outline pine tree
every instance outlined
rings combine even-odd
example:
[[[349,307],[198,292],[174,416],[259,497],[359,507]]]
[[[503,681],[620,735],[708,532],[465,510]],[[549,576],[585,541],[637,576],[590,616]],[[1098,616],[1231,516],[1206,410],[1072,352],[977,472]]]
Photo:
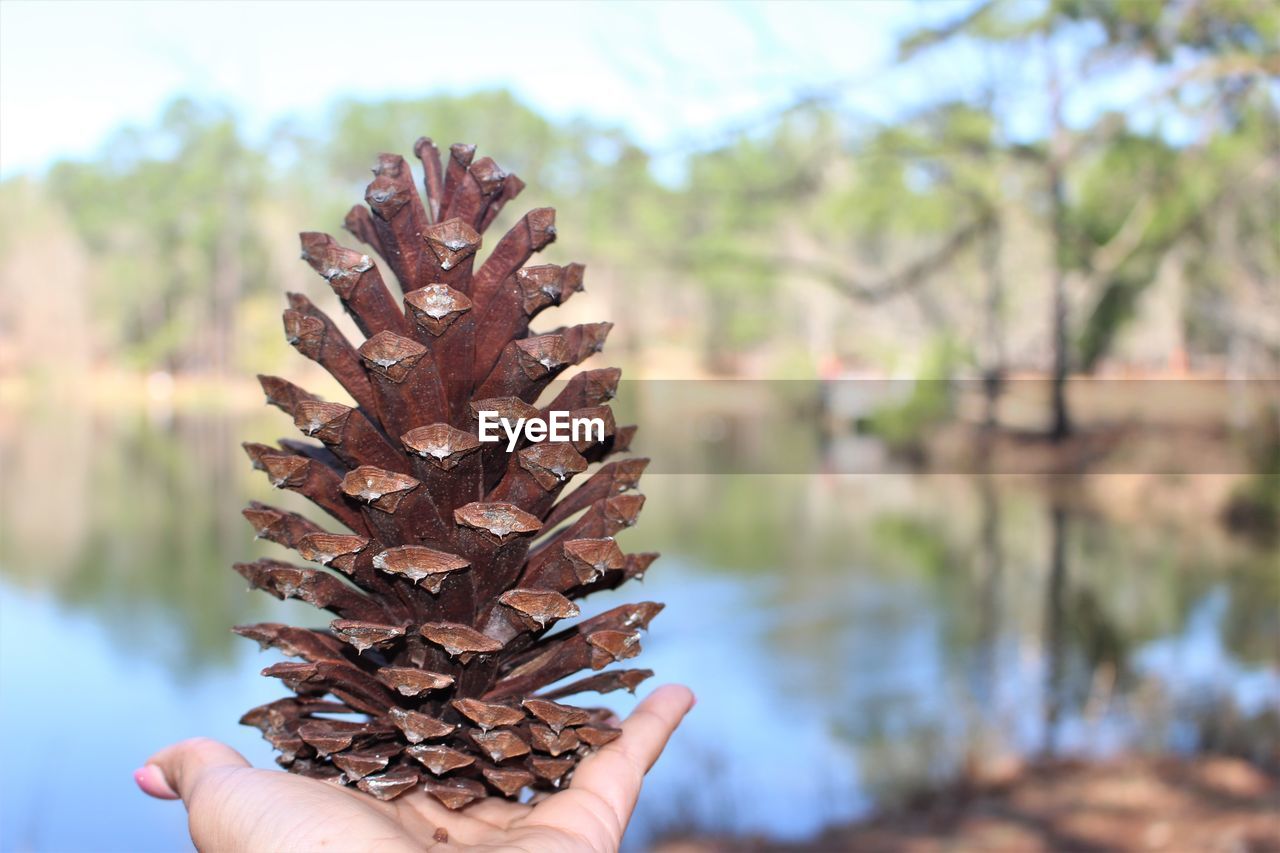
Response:
[[[644,499],[633,490],[648,459],[604,460],[627,450],[636,428],[615,426],[609,406],[621,373],[613,368],[578,371],[542,406],[555,377],[600,350],[612,324],[585,324],[534,334],[530,321],[582,290],[583,266],[524,265],[556,236],[552,208],[530,210],[478,264],[482,234],[525,184],[467,145],[453,145],[445,164],[433,142],[424,137],[414,147],[424,169],[425,203],[402,156],[381,154],[364,200],[346,216],[346,228],[381,257],[405,293],[398,305],[372,258],[321,233],[302,233],[302,257],[328,282],[366,340],[356,346],[306,295],[289,294],[283,322],[289,343],[335,377],[355,405],[326,401],[279,377],[259,376],[268,402],[288,413],[307,440],[281,439],[277,446],[246,443],[247,454],[275,486],[301,494],[347,529],[336,533],[301,515],[254,502],[244,512],[258,534],[325,568],[305,568],[270,558],[234,566],[254,588],[307,602],[335,616],[327,630],[268,623],[236,627],[236,632],[296,659],[265,668],[296,694],[250,710],[241,721],[260,729],[289,771],[358,788],[385,801],[418,787],[454,810],[491,794],[517,799],[525,789],[550,790],[565,784],[581,756],[619,736],[606,711],[559,702],[577,693],[633,690],[649,670],[605,668],[639,653],[639,632],[662,607],[654,602],[624,605],[554,631],[556,621],[580,616],[577,599],[642,575],[657,554],[623,554],[612,536],[635,521]],[[479,439],[478,420],[482,410],[510,419],[544,417],[553,410],[602,419],[605,434],[568,442],[522,442],[515,450]]]

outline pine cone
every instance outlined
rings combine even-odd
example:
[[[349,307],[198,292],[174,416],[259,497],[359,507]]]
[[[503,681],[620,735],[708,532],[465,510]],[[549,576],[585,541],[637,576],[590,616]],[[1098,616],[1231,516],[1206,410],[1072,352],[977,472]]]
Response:
[[[555,789],[566,782],[581,756],[619,736],[606,710],[574,707],[556,701],[581,692],[635,689],[649,670],[615,669],[556,684],[582,670],[596,671],[639,653],[638,633],[662,607],[650,602],[618,607],[553,633],[554,622],[580,615],[575,600],[641,575],[657,554],[623,555],[612,536],[635,521],[644,497],[630,494],[648,460],[633,457],[600,465],[588,478],[587,467],[628,449],[635,427],[615,427],[608,405],[621,374],[612,368],[580,371],[542,409],[534,404],[557,375],[600,350],[611,324],[588,324],[531,334],[530,320],[582,289],[583,266],[523,265],[556,236],[552,208],[530,210],[477,265],[481,234],[525,184],[467,145],[453,145],[446,168],[429,138],[414,146],[425,172],[425,206],[403,157],[382,154],[364,199],[347,217],[345,227],[380,254],[405,291],[402,310],[369,256],[341,246],[328,234],[302,233],[302,257],[328,281],[366,339],[357,347],[305,295],[289,294],[283,322],[290,344],[334,375],[356,405],[327,402],[279,377],[259,376],[269,402],[291,415],[298,430],[319,443],[282,438],[278,446],[246,443],[245,450],[277,487],[299,492],[348,530],[335,533],[298,514],[255,503],[244,511],[258,534],[325,568],[304,568],[269,558],[234,566],[252,585],[280,598],[299,598],[336,616],[326,631],[270,623],[236,627],[236,632],[297,659],[265,668],[297,694],[248,711],[241,722],[257,727],[280,753],[276,761],[293,772],[359,788],[386,801],[419,786],[454,810],[490,794],[516,799],[524,789]],[[575,441],[522,443],[509,454],[506,441],[481,442],[478,427],[481,411],[509,418],[546,416],[551,410],[601,418],[604,431]],[[561,498],[566,485],[575,475],[586,480]]]

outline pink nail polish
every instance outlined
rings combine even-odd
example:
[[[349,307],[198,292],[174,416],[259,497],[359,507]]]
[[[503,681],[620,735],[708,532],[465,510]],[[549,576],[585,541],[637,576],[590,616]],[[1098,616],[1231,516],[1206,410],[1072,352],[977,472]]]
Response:
[[[151,796],[156,796],[157,793],[149,772],[149,768],[144,766],[133,771],[133,779],[141,791]]]
[[[147,765],[134,771],[133,776],[138,787],[147,795],[162,799],[174,799],[178,796],[170,787],[160,768],[154,765]]]

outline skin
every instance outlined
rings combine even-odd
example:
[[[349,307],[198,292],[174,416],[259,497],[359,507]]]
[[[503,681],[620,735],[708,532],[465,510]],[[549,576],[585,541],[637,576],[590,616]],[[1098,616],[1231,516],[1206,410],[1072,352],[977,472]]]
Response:
[[[331,850],[392,852],[405,851],[510,851],[516,853],[610,853],[617,850],[638,798],[644,774],[652,767],[674,731],[696,700],[684,686],[668,685],[653,691],[622,724],[623,735],[582,760],[567,788],[530,805],[489,798],[455,813],[421,792],[410,792],[385,804],[361,792],[283,772],[255,769],[233,748],[205,737],[186,740],[161,750],[133,775],[146,794],[161,799],[181,799],[188,810],[191,836],[200,851],[298,851]]]

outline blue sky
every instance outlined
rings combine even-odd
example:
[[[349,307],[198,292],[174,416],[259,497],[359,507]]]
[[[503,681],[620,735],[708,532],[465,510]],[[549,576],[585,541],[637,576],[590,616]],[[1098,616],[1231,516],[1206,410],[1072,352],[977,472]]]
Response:
[[[6,0],[0,4],[0,177],[42,168],[57,158],[91,155],[118,126],[152,122],[165,102],[181,93],[228,104],[243,118],[251,134],[259,134],[284,117],[308,119],[342,96],[406,96],[506,86],[549,117],[583,116],[624,126],[649,147],[660,150],[696,146],[811,89],[851,83],[848,105],[863,114],[886,115],[914,83],[882,80],[897,32],[961,12],[970,0],[749,3],[510,3],[310,2],[306,3],[188,2],[37,2]]]

